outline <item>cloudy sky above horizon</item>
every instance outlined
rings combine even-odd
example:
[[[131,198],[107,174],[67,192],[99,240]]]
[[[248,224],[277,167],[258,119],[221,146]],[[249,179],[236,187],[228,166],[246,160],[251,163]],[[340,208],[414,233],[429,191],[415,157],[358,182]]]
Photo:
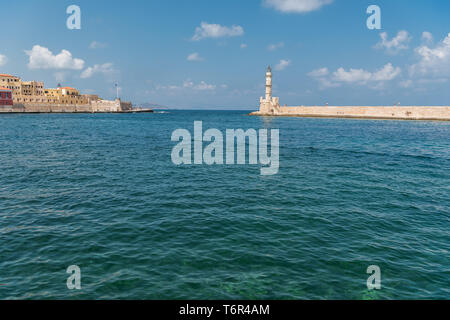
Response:
[[[84,93],[98,93],[105,98],[113,98],[115,94],[114,84],[118,81],[123,99],[131,100],[136,104],[151,102],[178,108],[230,108],[255,109],[264,90],[264,75],[267,64],[274,68],[274,95],[279,96],[283,105],[322,105],[326,103],[338,105],[391,105],[397,103],[404,105],[450,105],[450,2],[435,0],[426,1],[388,0],[373,1],[355,0],[194,0],[190,1],[170,0],[139,1],[131,0],[124,2],[100,0],[92,1],[39,1],[26,0],[3,3],[3,24],[9,26],[8,35],[0,48],[0,73],[16,74],[25,80],[44,80],[47,87],[55,87],[58,83],[79,88]],[[382,30],[369,30],[365,23],[369,16],[366,12],[369,5],[377,5],[381,8]],[[81,8],[81,30],[68,30],[66,8],[74,3]]]

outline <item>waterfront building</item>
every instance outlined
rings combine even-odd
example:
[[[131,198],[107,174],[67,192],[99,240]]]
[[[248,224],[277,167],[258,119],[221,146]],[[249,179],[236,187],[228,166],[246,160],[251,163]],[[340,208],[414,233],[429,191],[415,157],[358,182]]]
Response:
[[[20,83],[21,81],[19,77],[17,77],[7,74],[0,74],[0,87],[12,90],[13,94],[19,94],[21,84]]]
[[[83,96],[87,98],[89,102],[90,101],[91,103],[91,101],[95,101],[102,100],[98,95],[92,94],[83,94]]]
[[[6,74],[0,74],[0,87],[8,89],[12,91],[13,99],[14,102],[31,102],[35,101],[44,102],[44,82],[36,81],[22,81],[21,78],[12,75]]]
[[[46,88],[44,91],[44,95],[48,97],[52,97],[59,98],[62,94],[62,90],[61,92],[60,88],[55,89],[51,88]]]
[[[44,89],[44,94],[50,104],[56,103],[59,104],[78,105],[82,105],[89,104],[90,98],[86,95],[81,95],[77,89],[70,87],[61,87],[53,89]]]
[[[0,74],[0,87],[6,88],[12,90],[14,96],[43,96],[44,83],[36,81],[23,81],[18,77],[7,74]]]
[[[44,87],[44,82],[32,81],[20,81],[20,93],[16,95],[27,96],[42,96],[45,94],[43,93]]]
[[[50,88],[45,88],[44,82],[36,81],[23,81],[18,77],[7,74],[0,74],[0,87],[3,89],[0,92],[0,105],[12,107],[7,110],[3,107],[0,112],[32,112],[36,113],[59,112],[125,112],[133,110],[131,102],[124,102],[117,98],[115,101],[102,100],[98,95],[91,94],[87,95],[81,94],[79,90],[71,87],[59,87],[54,89]]]
[[[74,88],[68,87],[64,87],[62,88],[58,88],[61,89],[63,97],[64,96],[79,96],[80,94],[78,90]]]
[[[7,88],[0,87],[0,106],[11,106],[13,105],[12,90]]]

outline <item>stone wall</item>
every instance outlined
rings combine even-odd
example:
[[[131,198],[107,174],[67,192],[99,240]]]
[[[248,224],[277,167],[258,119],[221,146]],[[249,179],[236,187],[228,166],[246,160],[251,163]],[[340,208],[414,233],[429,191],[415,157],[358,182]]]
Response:
[[[16,104],[13,106],[0,106],[0,113],[117,113],[131,111],[133,105],[129,102],[123,102],[118,99],[112,101],[102,100],[90,101],[90,104],[77,105],[67,104],[57,104],[35,103]]]
[[[25,108],[24,105],[18,104],[14,104],[16,105],[10,106],[0,105],[0,113],[18,113],[25,112]]]
[[[377,107],[371,106],[335,106],[319,107],[303,106],[301,107],[281,107],[275,108],[271,113],[257,112],[252,114],[255,115],[290,116],[311,117],[349,118],[383,119],[421,120],[446,120],[450,121],[450,107],[446,106],[433,107],[431,106],[381,106]]]
[[[78,105],[56,104],[51,104],[53,105],[45,104],[25,104],[25,112],[30,113],[87,113],[92,112],[91,105]]]
[[[132,110],[132,106],[131,102],[123,102],[119,99],[117,99],[113,101],[101,100],[91,101],[91,104],[93,112],[123,112],[130,111]]]
[[[120,105],[120,101],[117,100],[113,101],[102,100],[98,100],[96,101],[91,101],[91,105],[93,112],[120,112],[121,110]]]

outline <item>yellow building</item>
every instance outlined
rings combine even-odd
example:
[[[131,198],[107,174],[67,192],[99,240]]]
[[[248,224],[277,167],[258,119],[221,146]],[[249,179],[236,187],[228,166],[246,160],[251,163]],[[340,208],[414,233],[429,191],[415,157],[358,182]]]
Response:
[[[0,74],[0,87],[11,90],[13,94],[13,100],[14,104],[23,105],[29,110],[39,111],[46,110],[58,110],[66,112],[69,110],[86,110],[94,112],[117,112],[121,110],[122,105],[127,106],[119,101],[105,101],[99,98],[99,96],[91,94],[85,95],[80,94],[79,90],[71,87],[44,88],[44,82],[34,81],[23,81],[18,77],[7,74]]]
[[[31,81],[21,81],[20,84],[20,91],[19,95],[28,96],[43,96],[44,94],[44,84],[43,82]]]
[[[62,88],[58,88],[61,89],[63,97],[64,96],[79,96],[80,94],[78,90],[70,87],[64,87]]]
[[[0,74],[0,87],[6,88],[11,90],[13,91],[13,95],[19,94],[20,93],[21,83],[21,79],[18,77],[13,76],[8,74]]]
[[[19,102],[22,103],[30,102],[45,103],[44,92],[44,83],[36,81],[23,81],[18,77],[7,74],[0,74],[0,87],[4,87],[13,91],[13,98],[15,103]]]
[[[69,87],[60,87],[62,88],[50,89],[44,89],[44,94],[48,100],[49,103],[65,104],[74,105],[82,105],[89,104],[89,100],[87,96],[81,95],[77,89]]]
[[[54,97],[58,98],[62,95],[62,91],[58,88],[59,89],[47,89],[47,87],[44,91],[44,95],[48,97]]]

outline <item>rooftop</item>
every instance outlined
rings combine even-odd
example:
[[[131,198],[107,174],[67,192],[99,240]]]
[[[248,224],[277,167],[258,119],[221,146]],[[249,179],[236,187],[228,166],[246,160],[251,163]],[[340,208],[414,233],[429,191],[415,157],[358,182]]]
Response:
[[[6,74],[0,74],[0,77],[8,77],[19,78],[17,77],[12,75]]]

